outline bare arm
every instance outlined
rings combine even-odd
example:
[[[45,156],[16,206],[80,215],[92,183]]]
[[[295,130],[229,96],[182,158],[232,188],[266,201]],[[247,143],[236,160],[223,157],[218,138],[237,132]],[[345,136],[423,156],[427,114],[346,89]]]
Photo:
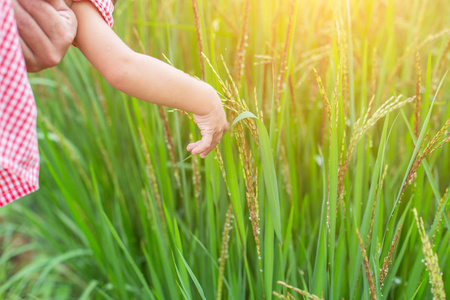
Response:
[[[78,20],[78,31],[75,42],[85,56],[113,87],[136,98],[153,103],[179,109],[193,113],[203,137],[201,141],[188,146],[188,150],[195,154],[199,154],[203,157],[213,149],[221,139],[223,133],[228,127],[221,101],[214,89],[209,85],[193,78],[171,66],[155,58],[134,52],[123,42],[105,22],[95,7],[89,1],[73,2],[72,8]]]
[[[36,72],[57,65],[64,56],[76,36],[77,21],[75,16],[71,9],[67,6],[63,0],[13,0],[12,2],[14,9],[19,33],[21,40],[21,44],[27,67],[28,72]]]

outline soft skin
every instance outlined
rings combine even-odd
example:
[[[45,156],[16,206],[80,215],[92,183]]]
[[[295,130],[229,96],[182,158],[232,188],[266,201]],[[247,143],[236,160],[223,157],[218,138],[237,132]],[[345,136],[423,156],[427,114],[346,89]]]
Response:
[[[62,59],[75,38],[77,27],[77,20],[74,13],[63,0],[13,0],[12,3],[14,10],[22,48],[25,59],[28,72],[36,72],[57,65]]]
[[[197,80],[177,69],[155,58],[134,52],[126,45],[106,23],[94,5],[90,1],[72,2],[71,8],[78,19],[78,26],[75,44],[90,62],[113,87],[131,96],[148,102],[171,107],[193,113],[196,122],[201,132],[202,140],[187,145],[187,150],[204,158],[220,141],[224,132],[229,128],[221,101],[215,90],[209,85],[202,81]]]

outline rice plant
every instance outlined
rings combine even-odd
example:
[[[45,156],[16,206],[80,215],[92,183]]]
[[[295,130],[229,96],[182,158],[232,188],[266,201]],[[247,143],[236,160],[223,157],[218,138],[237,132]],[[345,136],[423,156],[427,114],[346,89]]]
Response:
[[[450,60],[450,2],[444,0],[382,1],[216,0],[166,1],[119,1],[115,10],[115,31],[135,50],[153,56],[213,85],[221,96],[231,127],[216,149],[204,159],[189,154],[184,147],[200,136],[192,118],[183,112],[142,102],[113,90],[74,47],[57,68],[30,76],[39,111],[38,129],[41,158],[40,191],[0,209],[0,299],[442,299],[450,290],[449,239],[450,134],[450,76],[447,72]]]

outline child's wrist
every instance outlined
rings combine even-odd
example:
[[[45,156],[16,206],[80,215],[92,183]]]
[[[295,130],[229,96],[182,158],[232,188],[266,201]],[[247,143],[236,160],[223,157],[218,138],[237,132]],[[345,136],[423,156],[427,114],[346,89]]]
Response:
[[[222,103],[215,89],[210,85],[204,82],[201,82],[202,84],[201,98],[202,100],[199,106],[198,113],[195,114],[202,115],[206,115],[218,109],[222,109]]]

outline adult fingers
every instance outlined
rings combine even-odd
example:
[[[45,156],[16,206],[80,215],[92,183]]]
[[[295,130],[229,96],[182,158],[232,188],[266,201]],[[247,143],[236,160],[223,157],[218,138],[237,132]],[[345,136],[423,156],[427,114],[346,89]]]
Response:
[[[62,36],[64,39],[65,32],[70,31],[73,22],[71,18],[61,18],[61,14],[59,13],[58,9],[53,6],[49,2],[41,0],[17,0],[20,4],[36,22],[44,33],[47,35],[48,39],[53,40],[60,39]],[[64,9],[65,16],[70,16],[70,10],[65,3],[61,0],[58,1],[62,3],[59,5],[60,9]],[[77,19],[74,16],[73,19]],[[76,31],[76,28],[72,29]]]
[[[46,2],[52,6],[57,10],[61,7],[62,7],[63,4],[67,6],[65,2],[66,1],[58,0],[42,0]]]
[[[24,56],[27,69],[28,72],[35,72],[39,70],[39,64],[36,59],[34,55],[30,49],[24,41],[23,41],[21,37],[20,40],[23,56]]]
[[[68,9],[58,11],[51,5],[56,5],[56,2],[51,4],[44,0],[13,0],[19,34],[22,39],[24,47],[24,54],[28,69],[31,73],[42,69],[52,67],[58,64],[64,56],[73,41],[75,37],[77,24],[75,15],[62,0],[56,0]]]
[[[22,6],[19,1],[12,1],[13,7],[15,13],[16,21],[19,33],[23,41],[23,43],[27,45],[30,50],[34,53],[33,48],[37,45],[41,48],[46,48],[50,45],[50,41],[46,35],[31,15]]]

